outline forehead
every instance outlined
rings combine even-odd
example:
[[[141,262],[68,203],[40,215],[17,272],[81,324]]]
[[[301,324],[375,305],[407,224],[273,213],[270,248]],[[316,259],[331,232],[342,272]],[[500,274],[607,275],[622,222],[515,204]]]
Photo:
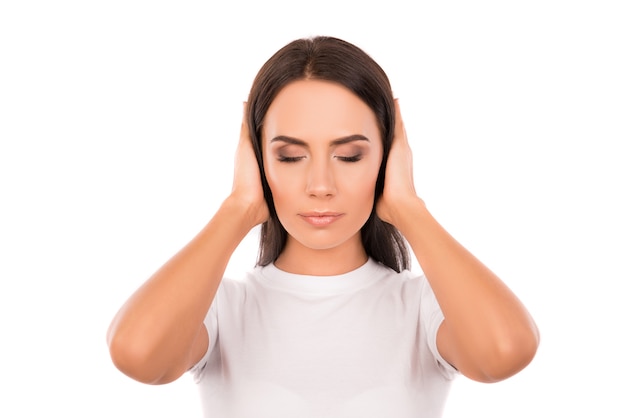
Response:
[[[359,134],[364,135],[372,140],[380,137],[377,120],[373,111],[357,96],[345,87],[337,83],[321,80],[299,80],[289,84],[282,89],[271,104],[265,117],[263,131],[265,138],[270,138],[280,135],[287,135],[305,140],[322,139],[333,139],[353,134]]]

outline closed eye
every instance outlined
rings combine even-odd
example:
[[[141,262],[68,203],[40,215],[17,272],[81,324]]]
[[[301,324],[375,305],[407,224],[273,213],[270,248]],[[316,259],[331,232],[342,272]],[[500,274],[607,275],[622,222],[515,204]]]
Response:
[[[292,163],[297,162],[305,158],[304,156],[290,157],[279,155],[277,158],[279,162],[281,162]]]
[[[356,162],[362,159],[362,155],[360,154],[355,154],[357,155],[349,156],[337,156],[335,157],[341,161],[348,162]]]

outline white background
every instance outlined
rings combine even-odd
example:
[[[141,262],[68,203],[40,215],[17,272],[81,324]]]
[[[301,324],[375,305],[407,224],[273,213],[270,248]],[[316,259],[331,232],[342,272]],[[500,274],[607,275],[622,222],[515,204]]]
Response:
[[[206,223],[229,189],[242,105],[257,69],[275,50],[295,38],[318,34],[339,36],[362,47],[385,68],[400,99],[415,158],[415,178],[422,197],[447,229],[505,280],[531,310],[543,334],[536,360],[516,377],[490,386],[458,378],[451,392],[446,417],[530,417],[579,416],[624,417],[625,329],[626,310],[623,296],[625,240],[626,16],[619,1],[471,1],[411,2],[390,1],[242,2],[88,1],[13,1],[0,4],[0,248],[1,416],[130,417],[195,417],[200,413],[196,390],[188,375],[172,384],[155,388],[132,381],[112,367],[104,338],[110,319],[129,294]],[[257,251],[253,232],[232,258],[228,273],[236,275],[252,267]]]

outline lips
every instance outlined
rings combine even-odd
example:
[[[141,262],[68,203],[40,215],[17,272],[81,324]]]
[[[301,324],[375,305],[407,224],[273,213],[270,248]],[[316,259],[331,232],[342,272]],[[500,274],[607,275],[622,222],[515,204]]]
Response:
[[[311,225],[320,227],[329,225],[341,218],[343,215],[342,213],[332,212],[322,212],[314,211],[312,212],[300,213],[299,216]]]

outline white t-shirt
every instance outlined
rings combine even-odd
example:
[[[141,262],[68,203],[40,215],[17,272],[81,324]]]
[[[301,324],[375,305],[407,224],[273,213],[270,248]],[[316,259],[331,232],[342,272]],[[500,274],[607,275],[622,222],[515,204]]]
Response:
[[[438,354],[435,335],[444,317],[426,278],[406,271],[399,274],[371,259],[353,272],[336,276],[306,276],[287,273],[271,265],[255,268],[242,280],[223,280],[205,321],[210,341],[207,353],[190,371],[198,385],[205,417],[339,418],[356,417],[432,418],[441,417],[451,382],[457,371]]]

